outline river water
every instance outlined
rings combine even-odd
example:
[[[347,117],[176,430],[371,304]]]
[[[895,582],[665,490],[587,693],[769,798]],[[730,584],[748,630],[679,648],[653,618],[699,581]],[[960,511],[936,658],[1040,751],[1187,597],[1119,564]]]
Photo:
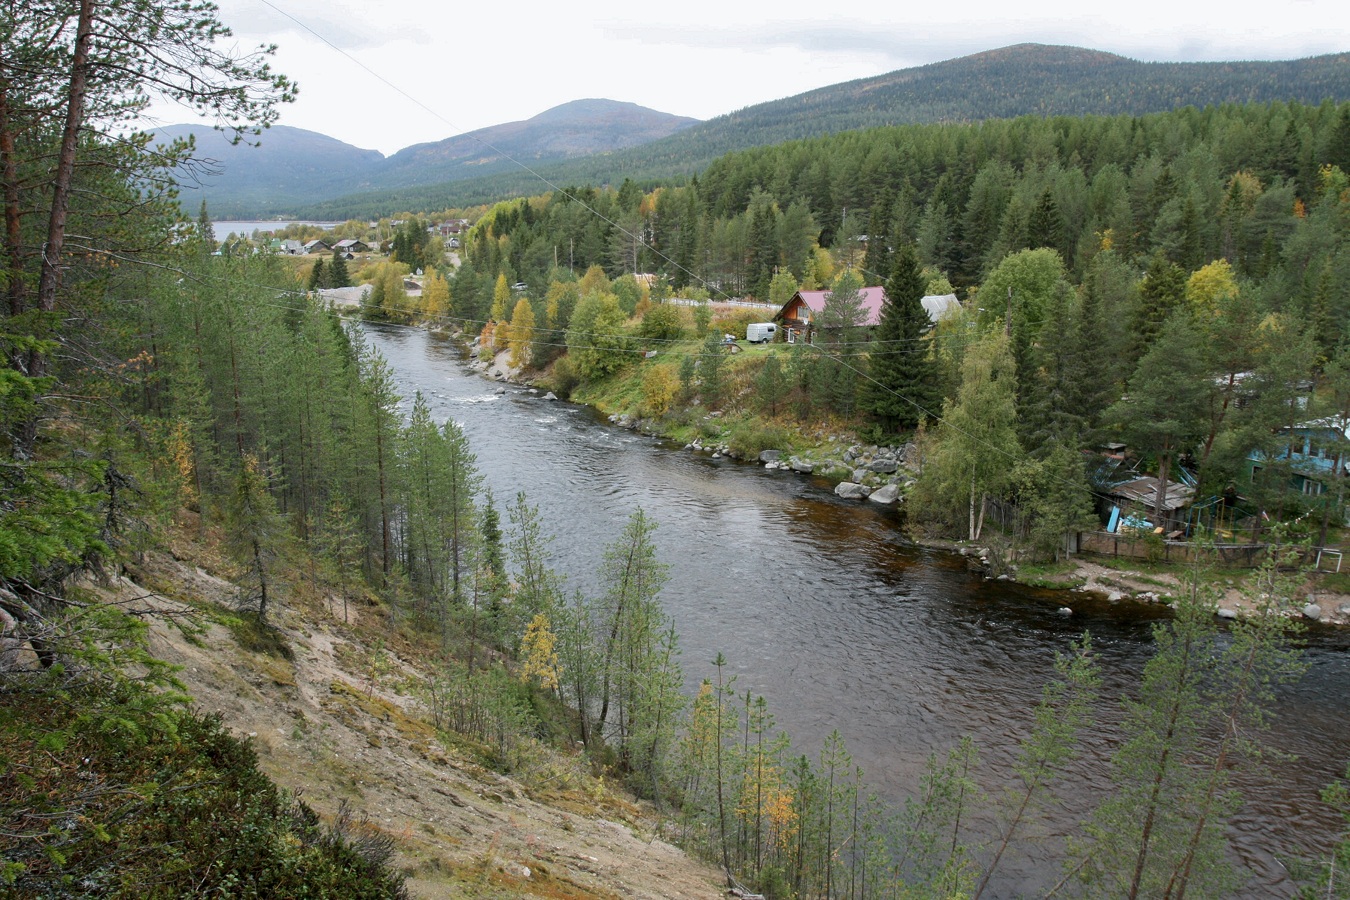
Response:
[[[815,757],[825,736],[837,728],[870,786],[897,808],[916,790],[928,754],[946,752],[968,733],[981,749],[981,779],[990,789],[1007,780],[1016,743],[1030,727],[1031,712],[1052,672],[1053,656],[1088,629],[1102,658],[1104,685],[1098,717],[1108,723],[1118,717],[1119,698],[1132,691],[1151,648],[1150,625],[1164,609],[984,580],[970,573],[960,558],[902,541],[894,511],[834,498],[825,484],[808,478],[694,453],[607,424],[586,408],[550,401],[515,386],[505,390],[466,369],[455,347],[418,330],[368,327],[369,340],[390,362],[408,407],[414,390],[421,390],[438,422],[451,417],[464,429],[505,521],[505,507],[521,490],[538,510],[569,588],[591,589],[604,546],[616,539],[630,514],[639,507],[659,523],[654,539],[672,575],[661,597],[680,634],[684,671],[691,690],[713,672],[710,662],[721,651],[740,691],[762,695],[799,753]],[[1298,686],[1283,691],[1270,742],[1294,758],[1273,764],[1270,776],[1243,784],[1248,801],[1232,824],[1233,844],[1252,877],[1242,896],[1290,897],[1295,890],[1281,860],[1325,852],[1335,839],[1337,820],[1316,798],[1319,790],[1344,773],[1350,754],[1350,636],[1324,627],[1308,635],[1309,672]],[[1061,786],[1062,801],[1044,834],[1054,837],[1080,822],[1106,788],[1106,762],[1118,736],[1107,726],[1096,731]],[[997,896],[1041,893],[1058,876],[1058,841],[1026,842],[1000,867]]]

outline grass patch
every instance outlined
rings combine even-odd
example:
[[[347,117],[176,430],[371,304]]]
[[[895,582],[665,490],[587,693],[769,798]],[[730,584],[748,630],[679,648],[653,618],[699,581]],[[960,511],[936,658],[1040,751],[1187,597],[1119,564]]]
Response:
[[[1350,572],[1320,572],[1315,574],[1315,579],[1318,589],[1328,592],[1343,594],[1350,594]]]
[[[294,658],[293,650],[278,629],[258,622],[257,617],[250,615],[242,616],[222,611],[213,618],[228,629],[238,645],[245,650],[290,661]]]
[[[1057,589],[1078,587],[1086,583],[1086,578],[1077,574],[1077,564],[1069,559],[1054,563],[1022,564],[1018,566],[1017,579],[1020,583],[1034,587],[1053,588]]]

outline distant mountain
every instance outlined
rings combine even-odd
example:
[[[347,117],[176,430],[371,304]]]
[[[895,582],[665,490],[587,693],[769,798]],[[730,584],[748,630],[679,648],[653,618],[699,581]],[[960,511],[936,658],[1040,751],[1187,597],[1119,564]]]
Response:
[[[754,106],[709,121],[681,138],[690,142],[752,146],[864,127],[913,123],[962,122],[1021,116],[1143,115],[1188,106],[1280,101],[1316,104],[1326,99],[1350,100],[1350,52],[1289,61],[1209,62],[1142,62],[1109,53],[1080,48],[1027,43],[853,81]],[[742,144],[748,134],[754,136],[753,144]]]
[[[588,157],[535,169],[554,184],[607,184],[628,176],[639,181],[666,180],[702,171],[713,159],[732,151],[861,128],[914,123],[963,122],[1028,115],[1139,115],[1191,105],[1283,101],[1310,103],[1350,100],[1350,52],[1289,61],[1146,63],[1112,54],[1074,47],[1022,44],[836,85],[750,107],[686,128],[667,138],[603,156]],[[417,190],[341,198],[321,205],[329,216],[342,209],[409,208],[414,202],[438,209],[542,191],[538,177],[519,170],[451,184],[423,185]]]
[[[333,196],[370,191],[386,191],[471,178],[543,164],[626,149],[669,136],[696,123],[695,119],[667,114],[633,104],[601,99],[585,99],[557,106],[527,120],[493,126],[436,142],[411,146],[387,158],[375,151],[361,150],[316,132],[276,125],[258,138],[259,147],[230,146],[223,135],[201,126],[171,126],[157,131],[165,139],[194,133],[204,156],[214,158],[218,174],[201,176],[200,185],[183,192],[183,206],[193,212],[201,196],[216,217],[287,214]]]
[[[253,140],[257,146],[246,144],[231,145],[225,135],[206,126],[176,125],[155,129],[156,142],[165,143],[181,137],[195,136],[199,157],[206,164],[178,174],[183,186],[179,200],[186,211],[194,215],[203,199],[214,218],[250,218],[256,215],[293,214],[301,207],[317,201],[361,189],[360,175],[384,163],[385,157],[377,151],[357,148],[321,133],[277,124]]]
[[[585,99],[560,105],[527,120],[489,127],[438,142],[411,146],[391,156],[372,179],[379,186],[392,188],[457,180],[518,168],[518,163],[534,164],[612,152],[660,140],[696,124],[698,120],[663,113],[633,104],[600,99]]]

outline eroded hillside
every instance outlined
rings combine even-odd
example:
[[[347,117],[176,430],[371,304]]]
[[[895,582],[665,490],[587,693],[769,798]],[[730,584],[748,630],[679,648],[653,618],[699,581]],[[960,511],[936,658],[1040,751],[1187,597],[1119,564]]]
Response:
[[[527,751],[510,777],[487,770],[479,760],[481,748],[439,736],[405,686],[424,674],[413,664],[414,648],[391,636],[385,644],[369,640],[382,610],[372,606],[348,607],[346,624],[340,602],[319,598],[291,603],[278,620],[286,652],[244,649],[230,606],[235,586],[211,572],[219,566],[202,544],[178,541],[173,553],[151,554],[105,592],[147,598],[171,615],[153,629],[151,648],[156,655],[182,667],[179,675],[201,710],[219,713],[231,731],[250,738],[265,771],[280,784],[297,792],[324,817],[333,817],[344,802],[395,841],[412,895],[421,897],[708,898],[720,896],[718,873],[660,838],[654,813],[588,773],[584,759],[536,746]]]

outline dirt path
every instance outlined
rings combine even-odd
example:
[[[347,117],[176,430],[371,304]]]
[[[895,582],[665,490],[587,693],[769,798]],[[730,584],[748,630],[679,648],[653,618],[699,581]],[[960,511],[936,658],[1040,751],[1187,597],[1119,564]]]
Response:
[[[1100,593],[1114,600],[1129,598],[1151,602],[1162,602],[1165,595],[1174,594],[1180,587],[1180,578],[1168,573],[1145,573],[1110,568],[1083,558],[1075,558],[1076,568],[1071,577],[1073,581],[1083,581],[1079,589]],[[1317,608],[1316,619],[1325,624],[1350,625],[1350,595],[1320,590],[1310,583],[1298,594],[1294,606],[1308,614],[1310,605]],[[1229,579],[1219,608],[1241,616],[1252,609],[1252,601],[1241,589],[1239,576]]]

